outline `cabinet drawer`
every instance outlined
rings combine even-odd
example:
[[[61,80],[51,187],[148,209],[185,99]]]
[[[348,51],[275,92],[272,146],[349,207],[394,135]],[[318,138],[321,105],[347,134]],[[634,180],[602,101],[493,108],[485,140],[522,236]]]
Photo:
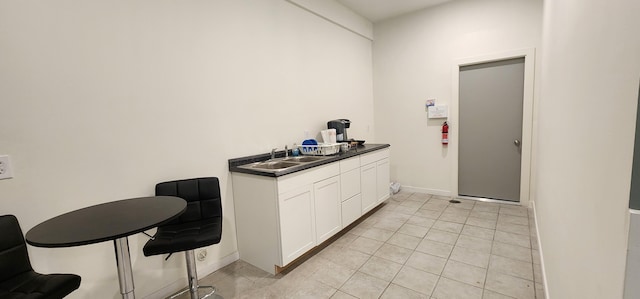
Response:
[[[282,177],[277,178],[278,194],[283,194],[281,193],[288,192],[297,187],[314,183],[325,179],[331,177],[339,175],[340,171],[339,163],[333,163],[321,166],[310,169]]]
[[[365,165],[389,157],[390,151],[387,147],[386,149],[380,150],[373,152],[361,155],[360,157],[360,161],[361,165]]]
[[[340,175],[341,183],[341,200],[343,201],[348,199],[360,193],[360,171],[359,167],[346,172],[345,172]]]
[[[340,163],[340,172],[343,173],[360,167],[360,157],[354,157],[349,159],[341,160]]]
[[[342,226],[345,227],[352,223],[362,215],[361,202],[361,198],[360,194],[359,194],[343,202],[342,203]]]

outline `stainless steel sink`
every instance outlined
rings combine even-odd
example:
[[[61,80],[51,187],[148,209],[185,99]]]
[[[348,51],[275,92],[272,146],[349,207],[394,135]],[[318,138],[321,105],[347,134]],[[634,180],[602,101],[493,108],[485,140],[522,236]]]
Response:
[[[325,160],[331,157],[317,156],[299,156],[297,157],[292,157],[272,159],[265,161],[252,163],[238,166],[240,168],[256,170],[260,171],[273,172],[279,172],[294,167],[307,164],[318,161]]]
[[[314,162],[322,160],[328,159],[328,157],[318,156],[299,156],[297,157],[293,157],[285,158],[284,161],[288,161],[305,162]]]
[[[286,161],[274,161],[272,162],[261,162],[255,163],[251,166],[252,168],[269,169],[283,169],[291,167],[301,165],[298,163]]]

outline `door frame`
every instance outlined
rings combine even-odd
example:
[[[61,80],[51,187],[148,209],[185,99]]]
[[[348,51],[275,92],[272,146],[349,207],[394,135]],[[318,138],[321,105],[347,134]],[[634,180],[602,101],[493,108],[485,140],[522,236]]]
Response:
[[[460,67],[477,64],[517,58],[524,58],[524,85],[523,104],[521,161],[520,198],[519,205],[528,206],[530,199],[531,167],[534,102],[535,53],[535,48],[527,48],[498,53],[473,57],[458,59],[453,62],[452,71],[453,82],[452,87],[452,96],[450,113],[448,121],[450,128],[449,143],[452,165],[452,197],[459,197],[458,193],[459,139],[459,81]],[[507,201],[501,201],[499,202],[511,203]]]

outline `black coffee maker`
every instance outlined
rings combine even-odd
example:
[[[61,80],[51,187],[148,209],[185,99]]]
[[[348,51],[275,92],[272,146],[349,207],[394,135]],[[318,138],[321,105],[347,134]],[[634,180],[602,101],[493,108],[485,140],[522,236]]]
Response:
[[[328,129],[335,129],[336,131],[336,141],[339,142],[348,142],[347,131],[346,129],[350,127],[350,121],[347,119],[335,119],[337,120],[332,120],[327,123]]]

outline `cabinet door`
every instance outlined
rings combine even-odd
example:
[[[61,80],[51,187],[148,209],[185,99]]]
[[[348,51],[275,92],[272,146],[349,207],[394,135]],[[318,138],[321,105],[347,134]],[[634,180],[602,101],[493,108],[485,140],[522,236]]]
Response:
[[[316,223],[316,239],[318,244],[326,240],[342,229],[341,203],[342,203],[340,195],[340,179],[338,175],[314,184],[315,215]]]
[[[387,158],[377,162],[376,170],[377,180],[377,202],[379,203],[389,198],[390,192],[390,168],[389,159]]]
[[[362,209],[363,214],[367,212],[376,206],[378,197],[377,196],[377,184],[376,167],[376,163],[371,163],[361,167],[361,187]]]
[[[280,237],[281,244],[282,262],[280,266],[284,266],[315,246],[315,237],[314,230],[315,223],[312,188],[308,185],[280,194],[279,203]]]
[[[342,202],[342,224],[343,228],[345,228],[356,220],[361,217],[362,213],[362,207],[361,196],[362,195],[358,194],[347,200]]]

